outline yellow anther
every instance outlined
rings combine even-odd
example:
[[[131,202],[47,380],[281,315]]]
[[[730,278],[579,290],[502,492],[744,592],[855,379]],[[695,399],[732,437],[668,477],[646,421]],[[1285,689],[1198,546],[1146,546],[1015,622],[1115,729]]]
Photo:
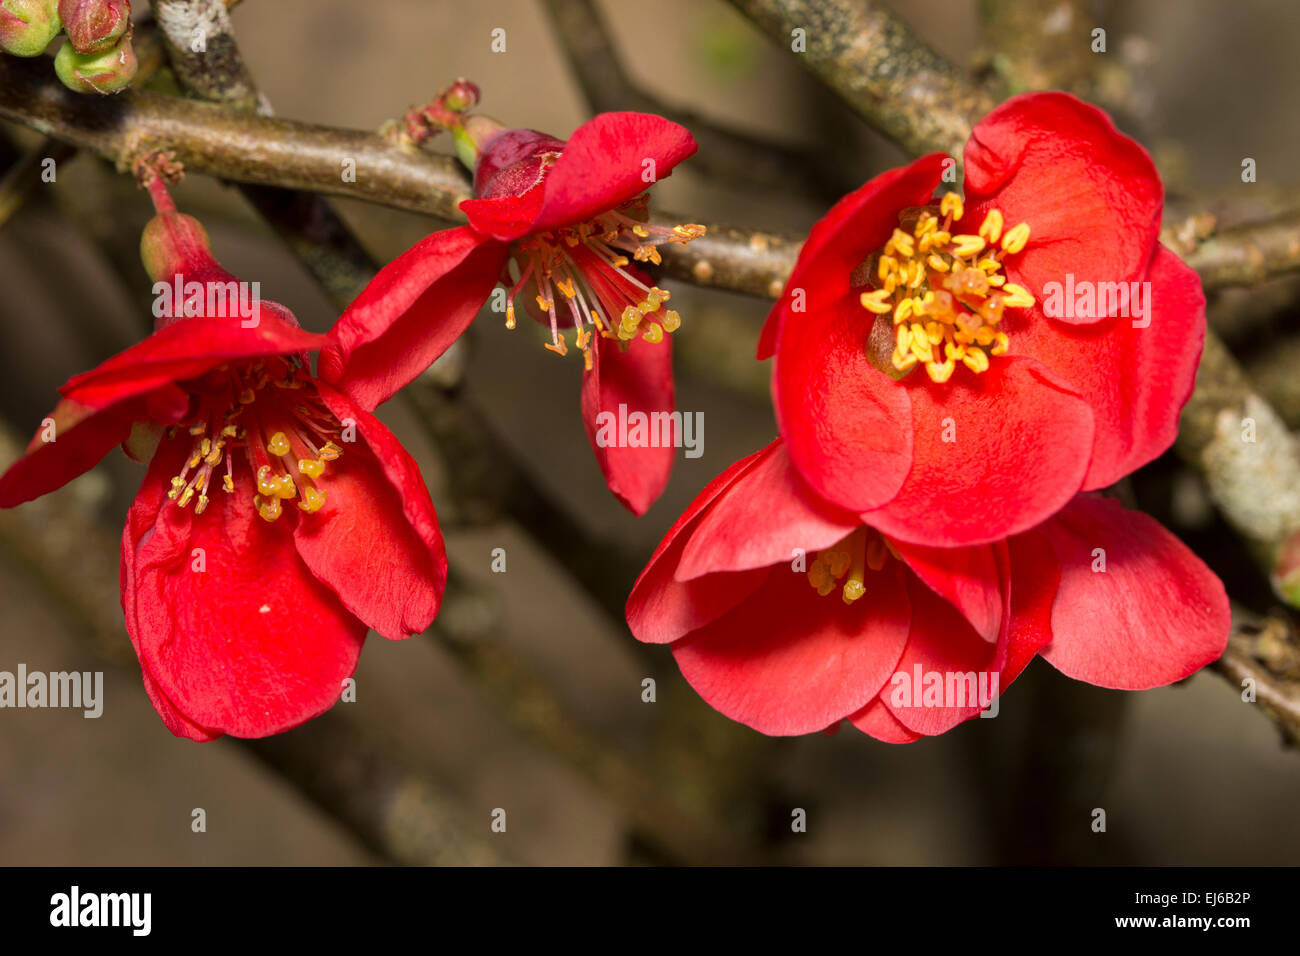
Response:
[[[290,444],[286,436],[283,432],[275,432],[266,446],[269,453],[277,457],[285,456],[289,454],[291,449]]]
[[[195,490],[193,486],[185,488],[179,499],[178,503],[181,508],[185,508],[193,498]]]
[[[951,359],[941,363],[928,364],[926,370],[932,380],[936,383],[941,384],[947,381],[952,375],[955,368],[955,364]]]
[[[195,510],[196,515],[202,514],[206,509],[210,499],[205,494],[200,494],[197,500]]]
[[[962,358],[963,363],[974,372],[978,374],[987,371],[989,364],[988,354],[981,349],[971,349],[966,351]]]
[[[950,216],[953,221],[961,220],[964,210],[964,208],[961,196],[954,192],[948,192],[942,198],[940,204],[940,213],[946,217]]]
[[[914,253],[914,242],[913,237],[900,229],[895,228],[884,249],[888,255],[895,251],[904,258],[910,258]]]
[[[185,486],[185,481],[179,477],[173,477],[171,480],[171,489],[166,496],[173,501],[178,497]]]
[[[661,320],[661,324],[665,331],[671,333],[676,331],[681,326],[681,317],[675,310],[667,310]]]
[[[898,261],[892,255],[882,255],[879,259],[876,272],[879,280],[883,281],[896,274],[898,269]]]
[[[1022,222],[1004,234],[1001,243],[1002,250],[1008,254],[1016,254],[1025,248],[1030,236],[1030,226],[1026,223]]]
[[[545,298],[539,294],[535,299],[541,312],[549,312],[554,308],[554,301]]]
[[[506,312],[506,327],[513,330],[516,326],[515,310],[513,304],[509,303],[508,302]]]
[[[303,489],[302,499],[298,503],[298,507],[305,512],[309,513],[313,513],[317,511],[324,505],[326,497],[325,491],[310,486]]]
[[[1034,305],[1035,299],[1029,292],[1022,287],[1013,283],[1005,283],[1002,288],[1004,306],[1015,308],[1027,308]]]
[[[652,344],[658,344],[663,340],[664,334],[662,326],[655,322],[651,322],[648,328],[643,332],[642,337],[644,340]]]
[[[911,327],[906,324],[899,324],[896,330],[896,345],[899,353],[905,353],[909,351],[912,338]]]
[[[913,304],[911,298],[905,298],[898,302],[893,311],[893,321],[895,325],[905,322],[911,316],[913,309]]]
[[[561,356],[567,355],[567,347],[564,337],[560,336],[555,343],[544,343],[544,348]]]
[[[927,263],[931,269],[941,273],[947,273],[950,267],[948,262],[940,256],[932,253],[927,259]]]
[[[1009,338],[1007,334],[999,332],[995,336],[995,343],[990,353],[995,356],[1006,354],[1009,347]]]
[[[907,371],[918,363],[917,358],[909,351],[904,352],[900,350],[896,349],[891,356],[891,361],[894,367],[900,371]]]
[[[233,493],[234,489],[233,479],[230,474],[223,475],[223,490],[227,493]]]
[[[256,477],[257,487],[261,495],[272,497],[277,496],[280,487],[279,476],[274,475],[269,464],[259,467]]]
[[[644,226],[637,224],[639,225],[634,226],[631,231],[639,238],[649,238],[649,233]]]
[[[978,255],[986,246],[985,240],[977,235],[960,234],[953,237],[951,247],[955,255],[966,258]]]
[[[845,583],[842,589],[842,599],[845,604],[852,604],[864,595],[866,592],[865,584],[860,580],[851,580]]]
[[[1001,235],[1004,223],[1002,213],[996,209],[990,209],[979,229],[979,235],[985,239],[990,245],[997,243]]]
[[[282,508],[281,499],[274,497],[265,500],[259,496],[255,496],[254,503],[258,513],[266,522],[275,522],[282,515]]]
[[[976,267],[989,274],[998,272],[1001,268],[1001,264],[996,258],[987,257],[978,261]]]
[[[862,293],[860,299],[862,306],[867,310],[875,314],[887,314],[893,311],[893,306],[890,300],[891,292],[881,289]]]

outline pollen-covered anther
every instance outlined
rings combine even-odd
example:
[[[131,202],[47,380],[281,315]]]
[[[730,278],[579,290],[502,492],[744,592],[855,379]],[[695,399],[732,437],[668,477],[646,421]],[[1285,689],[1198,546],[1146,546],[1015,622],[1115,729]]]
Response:
[[[895,343],[890,363],[897,371],[907,373],[916,365],[924,366],[930,379],[939,384],[949,380],[960,363],[976,375],[988,370],[990,357],[1007,353],[1010,339],[997,329],[1007,308],[1032,308],[1036,300],[1024,287],[1008,282],[1002,266],[1004,257],[1023,251],[1031,234],[1027,222],[1006,230],[1003,214],[994,208],[986,211],[976,233],[955,232],[955,225],[966,213],[960,195],[948,192],[935,207],[905,210],[899,217],[900,228],[895,228],[881,250],[869,260],[873,288],[861,293],[861,306],[875,316],[892,315]]]
[[[827,596],[838,587],[845,605],[851,605],[867,593],[865,578],[867,570],[880,570],[884,565],[887,555],[885,542],[880,535],[866,528],[859,528],[831,548],[820,551],[806,572],[810,585],[822,596]]]
[[[513,247],[512,276],[517,276],[506,301],[506,325],[516,327],[515,297],[522,293],[535,293],[538,320],[550,324],[551,340],[544,347],[560,356],[568,353],[563,333],[569,325],[575,331],[575,343],[589,369],[596,333],[628,343],[639,336],[654,344],[680,326],[680,314],[658,316],[669,292],[646,283],[633,263],[662,264],[661,248],[664,244],[689,242],[706,234],[706,227],[692,223],[668,226],[648,222],[644,194],[589,221],[521,239]],[[642,317],[654,315],[657,321],[643,325]]]

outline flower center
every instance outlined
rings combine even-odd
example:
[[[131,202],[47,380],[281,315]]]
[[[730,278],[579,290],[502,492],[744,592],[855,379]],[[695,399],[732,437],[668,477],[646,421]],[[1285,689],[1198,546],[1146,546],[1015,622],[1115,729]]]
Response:
[[[328,463],[340,457],[343,449],[333,440],[340,437],[340,424],[310,385],[310,376],[296,359],[274,356],[245,366],[222,366],[192,385],[199,406],[191,421],[171,428],[169,437],[185,427],[193,438],[191,454],[180,474],[172,478],[168,497],[184,508],[197,496],[195,514],[202,514],[209,502],[208,494],[215,472],[224,464],[222,487],[227,494],[234,491],[234,465],[240,450],[257,488],[251,503],[263,519],[273,523],[282,513],[283,503],[296,498],[299,509],[311,513],[321,509],[327,493],[316,484]]]
[[[852,604],[867,592],[864,581],[867,568],[877,572],[884,567],[891,550],[883,536],[869,528],[863,527],[857,529],[830,548],[819,551],[807,571],[808,582],[823,598],[839,587],[844,604]]]
[[[644,222],[647,198],[644,194],[623,207],[605,213],[588,222],[522,239],[512,249],[517,279],[507,298],[507,328],[515,328],[514,299],[528,284],[540,311],[549,321],[552,341],[544,347],[560,355],[568,354],[563,329],[573,326],[576,347],[583,353],[585,367],[591,368],[591,348],[596,334],[626,342],[638,336],[656,344],[680,326],[681,316],[674,310],[659,311],[670,295],[666,290],[644,284],[628,267],[632,261],[659,264],[662,259],[657,247],[666,243],[685,243],[705,234],[705,226],[690,224],[665,227]]]
[[[988,370],[990,357],[1008,352],[1008,335],[997,328],[1006,308],[1029,308],[1036,302],[1033,296],[1021,286],[1008,282],[1002,273],[1003,257],[1021,252],[1028,242],[1030,230],[1026,222],[1005,231],[1002,213],[991,208],[976,234],[953,234],[953,226],[963,218],[962,197],[950,192],[943,196],[938,209],[905,210],[885,248],[868,260],[873,291],[861,294],[862,307],[879,316],[892,314],[894,348],[889,360],[896,371],[906,374],[920,363],[935,383],[947,382],[959,362],[977,374]]]

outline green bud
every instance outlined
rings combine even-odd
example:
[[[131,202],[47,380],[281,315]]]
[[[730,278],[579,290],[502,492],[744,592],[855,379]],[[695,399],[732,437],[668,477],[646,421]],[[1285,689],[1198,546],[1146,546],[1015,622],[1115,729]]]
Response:
[[[57,0],[0,0],[0,50],[13,55],[24,57],[40,56],[62,28],[57,8]]]
[[[61,82],[70,89],[82,93],[110,94],[119,92],[129,86],[138,69],[138,61],[129,37],[123,37],[116,46],[105,52],[90,54],[78,54],[71,43],[64,43],[55,58],[55,70]]]

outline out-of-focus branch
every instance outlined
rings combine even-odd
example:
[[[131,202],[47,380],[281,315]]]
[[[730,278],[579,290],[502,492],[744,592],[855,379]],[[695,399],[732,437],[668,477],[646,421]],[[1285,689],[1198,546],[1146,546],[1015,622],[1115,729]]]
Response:
[[[1186,262],[1198,272],[1207,291],[1233,286],[1252,285],[1275,276],[1300,270],[1300,213],[1291,213],[1267,221],[1244,224],[1213,234],[1185,255]]]
[[[1244,691],[1248,680],[1253,686],[1255,701],[1279,727],[1286,741],[1293,746],[1300,744],[1300,643],[1293,627],[1286,619],[1276,616],[1261,617],[1234,606],[1232,632],[1227,650],[1212,667],[1240,691]]]
[[[963,149],[973,124],[996,104],[991,93],[971,83],[962,73],[919,39],[906,24],[876,0],[731,0],[734,5],[780,45],[791,49],[807,68],[870,123],[910,153],[919,154],[939,149],[961,162]]]
[[[171,67],[182,87],[199,99],[222,103],[236,109],[249,110],[258,108],[259,98],[253,79],[238,50],[226,4],[223,0],[152,0],[152,10],[165,42]]]
[[[699,152],[692,160],[692,168],[734,184],[802,191],[814,195],[825,195],[829,179],[816,154],[768,141],[711,122],[693,111],[669,106],[646,93],[627,75],[599,7],[591,0],[546,0],[544,6],[588,104],[594,112],[629,110],[658,114],[688,127],[699,145]]]
[[[1088,95],[1099,59],[1091,52],[1087,26],[1093,20],[1088,0],[1053,0],[1049,2],[1026,2],[1022,0],[980,0],[979,8],[984,44],[990,51],[990,65],[1003,80],[1011,93],[1039,89],[1065,89],[1080,95]]]
[[[1244,373],[1222,342],[1211,333],[1207,338],[1194,392],[1182,414],[1175,448],[1181,457],[1203,474],[1212,500],[1268,571],[1273,569],[1283,544],[1300,529],[1300,444],[1274,409],[1253,388]]]

